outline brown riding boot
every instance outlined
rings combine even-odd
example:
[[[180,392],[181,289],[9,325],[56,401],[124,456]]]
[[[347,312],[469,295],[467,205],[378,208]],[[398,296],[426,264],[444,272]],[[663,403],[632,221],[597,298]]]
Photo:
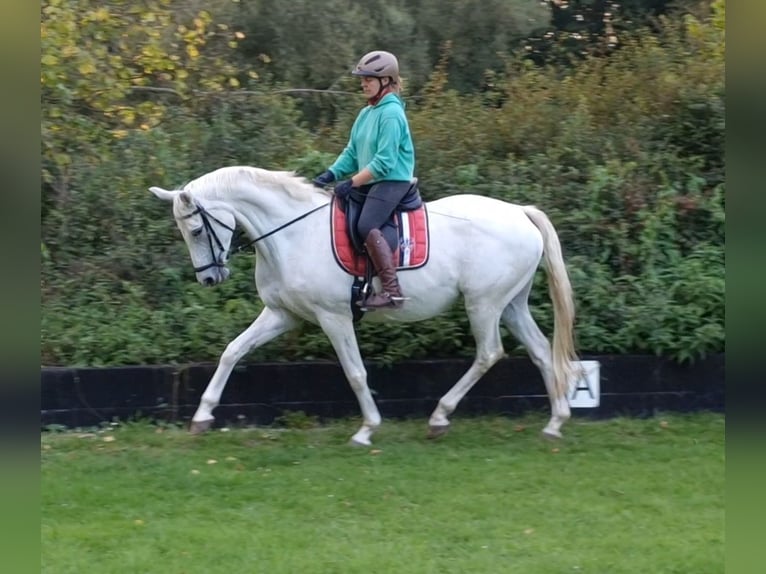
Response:
[[[382,282],[382,292],[369,295],[363,304],[363,308],[373,309],[378,308],[401,308],[404,298],[401,293],[396,273],[396,268],[393,262],[393,255],[380,229],[372,229],[365,240],[365,247]]]

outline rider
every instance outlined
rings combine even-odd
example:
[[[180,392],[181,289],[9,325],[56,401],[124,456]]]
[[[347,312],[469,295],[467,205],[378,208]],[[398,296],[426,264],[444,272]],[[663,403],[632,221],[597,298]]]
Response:
[[[373,51],[363,56],[351,73],[360,77],[361,86],[368,103],[359,113],[352,127],[348,143],[331,167],[313,181],[322,188],[337,179],[348,178],[335,186],[335,194],[344,199],[354,189],[364,196],[364,202],[357,226],[360,236],[365,238],[364,245],[382,282],[382,292],[371,294],[362,305],[366,308],[399,308],[404,300],[398,282],[391,249],[380,231],[409,189],[414,171],[414,146],[400,93],[401,85],[397,58],[387,51]]]

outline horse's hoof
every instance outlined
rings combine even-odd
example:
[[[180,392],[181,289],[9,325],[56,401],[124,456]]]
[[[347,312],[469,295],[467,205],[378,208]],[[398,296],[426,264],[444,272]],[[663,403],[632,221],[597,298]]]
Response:
[[[366,441],[366,442],[362,440],[354,438],[349,439],[349,445],[356,448],[361,447],[368,447],[372,445],[371,441]]]
[[[556,430],[548,429],[542,429],[541,436],[546,439],[552,441],[557,441],[563,438],[562,432]]]
[[[193,435],[198,435],[204,433],[209,430],[213,423],[215,419],[210,419],[202,421],[192,421],[189,428],[189,433]]]
[[[436,439],[446,435],[449,430],[450,425],[429,425],[427,437],[429,439]]]

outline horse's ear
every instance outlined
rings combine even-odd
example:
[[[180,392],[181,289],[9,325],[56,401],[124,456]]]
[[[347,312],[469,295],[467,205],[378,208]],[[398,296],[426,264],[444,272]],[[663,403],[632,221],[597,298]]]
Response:
[[[176,191],[169,191],[159,187],[153,186],[148,189],[154,194],[154,195],[161,199],[165,201],[172,201],[175,196],[178,192]]]
[[[185,206],[189,207],[193,207],[194,204],[193,199],[190,193],[186,191],[182,191],[179,193],[179,197]]]

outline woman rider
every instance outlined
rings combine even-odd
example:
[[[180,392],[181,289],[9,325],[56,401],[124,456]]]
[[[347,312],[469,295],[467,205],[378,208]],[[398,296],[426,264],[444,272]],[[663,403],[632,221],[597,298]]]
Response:
[[[361,86],[368,103],[359,113],[352,127],[348,144],[328,170],[313,180],[316,185],[323,187],[338,179],[349,178],[335,185],[335,194],[344,199],[356,187],[365,197],[357,228],[382,284],[382,292],[369,295],[362,306],[366,308],[399,308],[404,300],[398,281],[392,251],[382,234],[381,229],[409,189],[414,172],[414,148],[400,93],[401,85],[397,58],[387,51],[373,51],[363,56],[351,74],[360,76]]]

